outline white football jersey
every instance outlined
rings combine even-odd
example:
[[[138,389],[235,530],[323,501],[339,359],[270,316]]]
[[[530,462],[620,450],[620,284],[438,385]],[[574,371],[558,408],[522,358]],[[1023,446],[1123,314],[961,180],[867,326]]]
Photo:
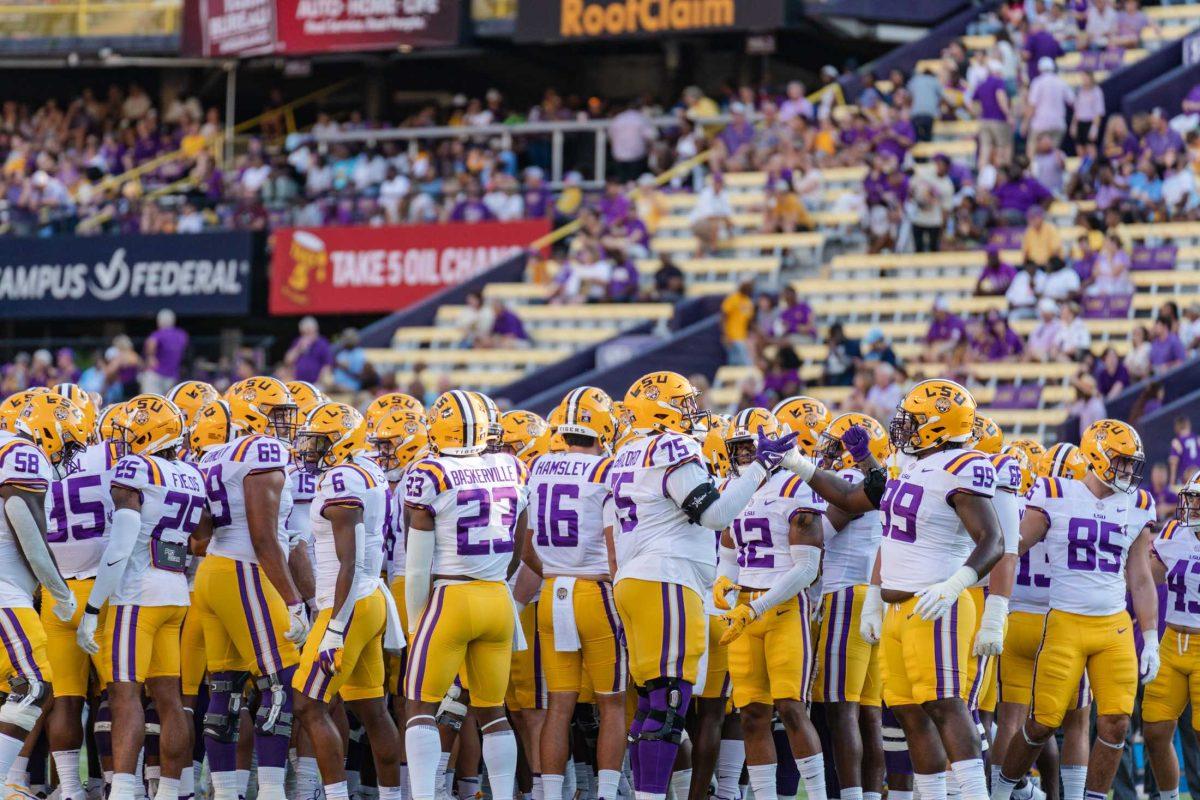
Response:
[[[118,462],[112,478],[112,486],[138,492],[141,497],[141,528],[133,550],[127,561],[120,584],[108,602],[114,605],[160,606],[187,606],[190,602],[186,572],[188,540],[199,524],[207,503],[203,477],[196,465],[155,456],[127,455]]]
[[[603,504],[609,494],[608,477],[614,459],[605,456],[566,452],[542,455],[529,467],[529,525],[533,546],[542,562],[544,574],[559,576],[591,576],[608,574],[609,567],[606,544],[603,534]]]
[[[101,557],[108,540],[107,534],[114,510],[110,491],[112,475],[118,461],[115,447],[107,442],[90,446],[80,457],[78,469],[64,478],[53,482],[47,498],[47,541],[63,577],[67,579],[83,579],[96,577]]]
[[[811,488],[795,474],[780,470],[769,476],[752,497],[743,511],[736,516],[729,529],[736,546],[738,569],[738,584],[745,587],[765,590],[771,588],[779,577],[789,571],[793,565],[789,547],[789,534],[792,521],[797,514],[825,514],[826,502],[814,494]]]
[[[489,581],[505,581],[514,549],[514,536],[518,517],[525,507],[527,470],[517,457],[504,452],[457,458],[426,457],[410,467],[405,478],[405,504],[427,510],[435,516],[435,548],[432,573],[436,575],[454,575]]]
[[[850,519],[841,531],[836,531],[827,517],[823,519],[824,545],[820,583],[822,593],[836,592],[851,586],[868,584],[876,555],[879,549],[882,534],[881,513],[876,510]],[[862,471],[848,467],[837,474],[844,480],[856,484],[865,480]]]
[[[1050,566],[1045,540],[1036,543],[1019,558],[1010,601],[1011,610],[1043,615],[1049,610]],[[1046,478],[1037,478],[1027,494],[1017,496],[1020,519],[1025,517],[1028,502],[1037,488],[1037,484]]]
[[[679,505],[667,492],[667,479],[671,471],[693,462],[707,475],[699,442],[688,436],[676,432],[633,438],[615,456],[609,479],[616,520],[613,531],[617,569],[616,581],[626,578],[675,583],[691,588],[702,597],[708,594],[717,574],[713,530],[691,523]]]
[[[880,505],[882,514],[881,565],[882,588],[908,592],[914,592],[948,578],[963,564],[974,548],[974,544],[951,503],[956,495],[965,494],[992,497],[995,491],[995,470],[986,455],[972,450],[952,449],[907,462],[897,477],[888,481]]]
[[[33,492],[46,493],[55,477],[54,469],[40,449],[25,439],[9,435],[0,440],[0,485],[6,485]],[[6,514],[0,512],[0,608],[33,607],[33,596],[38,584],[27,563],[20,545],[9,524]]]
[[[1166,569],[1166,620],[1169,624],[1191,628],[1200,628],[1200,540],[1193,529],[1181,527],[1177,520],[1171,519],[1152,543],[1151,555],[1160,561]]]
[[[248,528],[243,483],[247,476],[275,470],[286,470],[290,463],[290,454],[287,445],[274,437],[258,434],[238,439],[207,451],[200,463],[206,478],[206,487],[213,527],[213,536],[207,550],[207,554],[250,563],[258,563]],[[290,494],[285,480],[281,501],[279,544],[286,554],[287,538],[283,522],[290,510]]]
[[[357,457],[352,462],[337,466],[321,474],[310,508],[310,524],[315,550],[314,568],[316,585],[316,602],[319,609],[331,608],[334,603],[337,578],[340,570],[332,524],[324,515],[325,510],[334,506],[356,507],[362,509],[362,519],[365,532],[366,575],[378,577],[382,565],[387,486],[384,476],[374,463],[365,458]],[[362,588],[349,602],[354,602],[373,593],[377,586],[372,582]]]
[[[318,476],[294,464],[290,464],[286,471],[286,486],[290,502],[290,507],[286,516],[282,515],[284,503],[281,503],[281,524],[286,530],[289,541],[294,545],[300,542],[310,542],[312,537],[310,521],[310,508],[315,493]]]
[[[389,486],[386,497],[386,506],[384,532],[384,557],[390,581],[403,577],[405,573],[406,547],[406,531],[404,517],[404,476],[407,471],[403,471],[399,481]]]
[[[1138,524],[1143,515],[1130,513],[1138,497],[1116,492],[1104,498],[1097,498],[1083,482],[1056,478],[1048,478],[1036,483],[1025,513],[1041,513],[1050,521],[1045,540],[1051,573],[1049,608],[1087,616],[1103,616],[1117,613],[1125,609],[1126,584],[1124,572],[1128,550],[1143,528]]]

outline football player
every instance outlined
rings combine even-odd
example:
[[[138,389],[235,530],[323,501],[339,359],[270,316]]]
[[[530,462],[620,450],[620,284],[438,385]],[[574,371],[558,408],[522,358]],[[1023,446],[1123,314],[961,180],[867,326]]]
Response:
[[[330,714],[329,705],[339,696],[366,730],[375,764],[380,800],[400,800],[398,732],[386,705],[384,665],[384,639],[389,630],[388,598],[379,580],[382,568],[387,483],[380,467],[362,455],[367,450],[365,422],[357,410],[342,403],[324,403],[311,410],[297,434],[297,458],[303,469],[320,477],[311,509],[311,525],[316,549],[317,617],[308,637],[293,683],[296,713],[313,744],[328,800],[349,800],[342,735]],[[397,650],[401,635],[397,618],[391,631]]]
[[[615,518],[611,524],[617,569],[615,599],[626,636],[631,675],[638,690],[637,710],[630,730],[634,788],[644,800],[664,799],[708,636],[704,599],[710,594],[716,571],[712,532],[725,529],[743,509],[764,477],[795,447],[795,435],[756,438],[756,459],[719,492],[704,464],[700,444],[692,435],[695,425],[708,416],[698,408],[698,391],[680,374],[664,371],[647,374],[633,383],[623,400],[635,435],[618,451],[610,476]]]
[[[824,704],[824,717],[837,747],[831,748],[843,800],[857,798],[860,792],[875,799],[881,791],[884,772],[881,709],[882,686],[876,646],[858,636],[861,614],[881,536],[879,512],[850,515],[831,504],[823,517],[824,549],[820,587],[822,594],[821,628],[818,642],[813,701]],[[840,438],[854,425],[865,429],[870,437],[870,453],[882,464],[889,454],[888,434],[876,420],[864,414],[850,413],[837,416],[820,435],[817,457],[822,468],[833,470],[848,483],[859,484],[865,477],[847,454]]]
[[[5,647],[0,659],[0,680],[6,681],[10,691],[0,710],[0,775],[7,775],[26,738],[38,723],[43,707],[53,699],[52,672],[47,655],[45,631],[34,607],[34,593],[41,584],[43,597],[53,600],[55,615],[64,623],[74,619],[78,601],[60,574],[46,543],[45,496],[52,482],[75,471],[77,457],[85,450],[89,435],[81,410],[63,398],[47,391],[22,393],[19,404],[11,397],[4,401],[6,433],[0,437],[0,498],[4,513],[0,517],[0,641]],[[33,797],[21,788],[10,784],[6,789],[10,797]]]
[[[200,412],[208,405],[220,399],[220,395],[212,385],[202,381],[188,380],[177,384],[166,394],[166,398],[176,405],[184,415],[185,432],[183,441],[178,453],[178,457],[185,460],[198,461],[200,456],[189,454],[190,438],[190,431],[197,422]]]
[[[590,681],[600,719],[596,753],[599,797],[615,800],[625,749],[625,696],[627,665],[614,598],[603,528],[603,506],[608,495],[608,474],[613,460],[606,455],[616,432],[610,397],[595,387],[580,387],[563,398],[564,416],[558,430],[569,450],[543,455],[530,465],[529,545],[524,552],[526,564],[544,579],[536,611],[541,671],[549,693],[547,713],[540,740],[542,783],[545,800],[562,800],[569,752],[571,725],[581,690]]]
[[[99,442],[97,423],[100,409],[95,404],[90,394],[75,383],[58,383],[51,388],[52,393],[59,395],[73,404],[82,411],[85,427],[89,432],[89,446]]]
[[[1052,735],[1078,697],[1080,679],[1086,671],[1096,703],[1096,738],[1089,758],[1085,797],[1099,799],[1107,795],[1121,758],[1140,674],[1143,682],[1152,682],[1158,670],[1157,597],[1148,559],[1154,503],[1137,490],[1145,458],[1139,435],[1128,424],[1108,419],[1096,421],[1086,429],[1079,448],[1089,467],[1081,482],[1051,478],[1036,484],[1020,527],[1023,551],[1044,540],[1050,565],[1052,589],[1040,650],[1036,659],[1031,713],[1018,736],[1013,736],[992,795],[995,800],[1007,800],[1036,757],[1042,743]],[[1143,628],[1144,642],[1140,660],[1136,654],[1131,620],[1126,608],[1126,589]]]
[[[132,800],[141,794],[136,773],[145,735],[143,691],[153,700],[161,728],[160,753],[161,773],[155,800],[176,800],[180,795],[181,774],[191,775],[192,724],[183,707],[180,686],[180,634],[189,599],[186,573],[189,538],[209,521],[202,475],[195,465],[177,460],[177,450],[183,442],[184,420],[182,412],[164,397],[145,393],[130,400],[113,423],[127,453],[118,462],[112,476],[110,490],[114,511],[109,537],[77,631],[78,646],[91,655],[99,654],[101,646],[96,639],[100,613],[107,603],[105,641],[108,658],[102,673],[107,679],[112,717],[114,773],[110,798]]]
[[[405,477],[405,501],[409,516],[405,570],[405,595],[411,646],[405,679],[408,719],[405,737],[412,793],[415,800],[433,800],[442,745],[434,717],[460,669],[465,669],[473,712],[483,736],[482,752],[495,798],[512,797],[517,758],[516,740],[502,708],[510,672],[515,624],[515,607],[506,579],[516,565],[514,539],[526,529],[522,504],[525,468],[515,457],[502,453],[485,456],[489,435],[487,406],[475,395],[461,391],[442,393],[429,411],[428,435],[431,455],[411,465]]]
[[[756,799],[774,800],[776,788],[776,751],[771,718],[776,712],[784,726],[808,799],[823,800],[826,790],[820,739],[806,712],[813,660],[807,589],[817,577],[821,562],[825,505],[799,477],[776,466],[722,536],[718,574],[713,590],[714,605],[723,610],[729,627],[720,640],[727,647],[733,704],[741,711],[748,774]],[[725,441],[734,474],[755,464],[757,435],[780,436],[780,425],[766,408],[749,408],[735,414]],[[737,592],[732,608],[728,595]]]
[[[296,645],[304,639],[309,627],[307,608],[288,568],[287,539],[279,520],[289,512],[290,500],[285,481],[298,410],[282,382],[270,377],[254,377],[233,385],[226,394],[231,406],[244,402],[247,414],[265,422],[267,433],[249,433],[207,452],[200,464],[204,470],[213,531],[204,560],[196,572],[194,610],[202,621],[209,674],[210,698],[205,720],[205,738],[215,800],[235,800],[237,794],[236,751],[243,675],[250,671],[262,696],[255,722],[259,791],[265,800],[282,800],[292,718],[291,680],[300,656]]]

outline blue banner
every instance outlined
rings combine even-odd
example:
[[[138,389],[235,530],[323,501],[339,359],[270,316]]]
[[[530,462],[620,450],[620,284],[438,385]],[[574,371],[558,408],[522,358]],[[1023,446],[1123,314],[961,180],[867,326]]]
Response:
[[[105,318],[150,315],[163,308],[171,308],[179,315],[242,315],[249,312],[251,273],[255,242],[253,235],[242,231],[196,234],[29,238],[0,238],[0,316],[11,318]]]

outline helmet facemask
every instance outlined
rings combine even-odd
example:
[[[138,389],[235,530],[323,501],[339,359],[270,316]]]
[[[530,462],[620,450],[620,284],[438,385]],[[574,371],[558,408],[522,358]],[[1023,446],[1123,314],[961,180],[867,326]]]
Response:
[[[333,439],[327,434],[304,431],[297,434],[295,441],[295,457],[297,465],[306,472],[310,474],[320,474],[329,466],[327,460],[333,445]]]
[[[816,459],[819,467],[828,470],[839,468],[842,461],[844,448],[839,438],[823,431],[819,436],[816,454]]]
[[[272,407],[265,413],[269,421],[268,427],[274,437],[286,442],[292,442],[297,438],[298,422],[298,407],[293,404],[280,404]]]
[[[740,475],[742,468],[748,466],[754,462],[757,452],[756,439],[748,437],[740,437],[731,439],[726,439],[725,446],[729,455],[730,467],[733,472]]]
[[[908,455],[913,455],[923,449],[913,444],[918,437],[920,428],[923,423],[917,415],[902,408],[898,408],[896,413],[889,425],[889,437],[891,442],[896,449]]]
[[[1127,494],[1133,493],[1141,483],[1145,460],[1141,454],[1129,455],[1109,453],[1109,466],[1102,478],[1107,485],[1115,491]]]
[[[1179,493],[1179,497],[1176,517],[1181,527],[1195,529],[1200,527],[1200,487],[1190,485]]]
[[[80,470],[79,458],[87,448],[86,443],[79,442],[72,438],[64,438],[63,442],[57,457],[52,463],[60,480]]]

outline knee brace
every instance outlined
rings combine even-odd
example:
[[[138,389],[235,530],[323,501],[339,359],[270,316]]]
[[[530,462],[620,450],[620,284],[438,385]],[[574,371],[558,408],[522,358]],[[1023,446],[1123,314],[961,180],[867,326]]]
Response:
[[[657,727],[648,730],[644,724],[638,737],[642,741],[663,741],[677,745],[681,743],[684,731],[686,709],[690,694],[690,685],[677,678],[670,677],[654,679],[646,684],[650,699],[650,708],[645,717],[646,722],[658,723]]]
[[[436,725],[444,726],[456,731],[460,730],[468,710],[466,705],[459,701],[462,693],[460,686],[456,683],[451,685],[438,707],[435,717]]]
[[[41,715],[41,704],[47,696],[46,684],[36,678],[18,675],[10,678],[10,692],[0,711],[0,722],[14,725],[31,732]]]
[[[256,678],[255,685],[260,695],[260,700],[255,718],[255,729],[260,735],[290,737],[293,729],[292,696],[290,682],[283,679],[291,673],[287,671],[281,675],[277,673]]]
[[[239,719],[243,701],[242,691],[249,673],[241,672],[222,672],[212,674],[209,681],[210,697],[209,705],[204,717],[204,735],[222,743],[236,744],[238,740]]]
[[[636,686],[635,691],[638,696],[637,704],[634,716],[627,735],[627,742],[631,744],[637,741],[648,715],[650,707],[649,693],[645,686]]]
[[[1049,736],[1043,739],[1039,740],[1032,739],[1029,735],[1026,729],[1026,724],[1023,722],[1020,729],[1022,736],[1027,744],[1032,747],[1039,747],[1044,745]],[[1054,734],[1051,731],[1051,736]],[[1123,742],[1121,746],[1123,748]]]

